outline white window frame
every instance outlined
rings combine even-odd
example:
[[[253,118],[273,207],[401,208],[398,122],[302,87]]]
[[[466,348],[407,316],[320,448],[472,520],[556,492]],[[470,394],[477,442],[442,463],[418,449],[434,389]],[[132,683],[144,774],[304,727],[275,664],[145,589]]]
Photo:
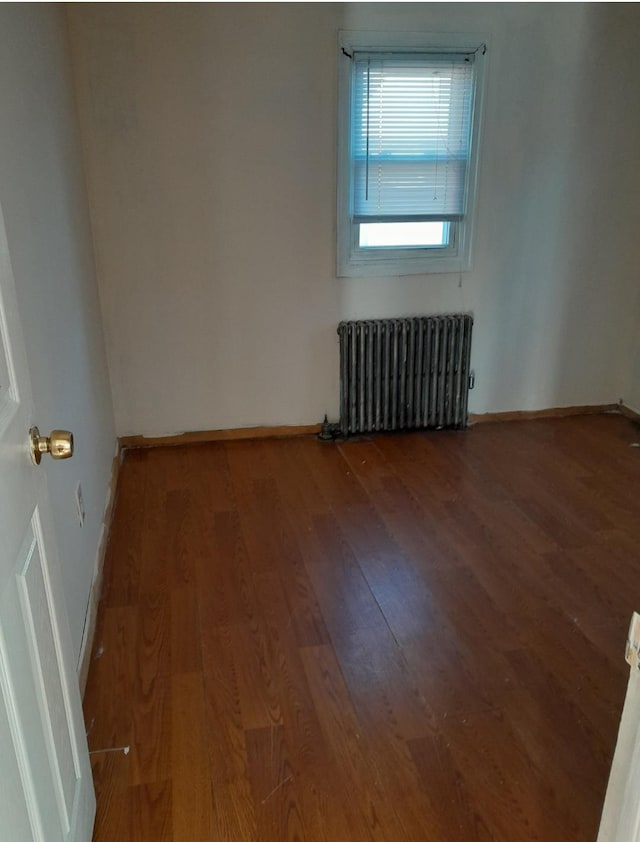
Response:
[[[484,35],[349,31],[340,31],[338,43],[338,111],[337,246],[337,277],[385,276],[468,271],[471,267],[473,228],[476,207],[477,187],[488,39]],[[352,57],[354,50],[375,52],[438,53],[475,52],[476,81],[472,127],[471,155],[467,178],[465,218],[452,225],[452,240],[446,248],[377,249],[363,249],[358,246],[358,227],[351,219],[350,125],[351,119]]]

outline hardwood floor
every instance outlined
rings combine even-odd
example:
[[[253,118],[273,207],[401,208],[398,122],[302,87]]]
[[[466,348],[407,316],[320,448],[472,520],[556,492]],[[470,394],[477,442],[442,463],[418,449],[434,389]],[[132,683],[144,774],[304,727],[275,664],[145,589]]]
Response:
[[[338,445],[303,439],[226,442],[128,452],[121,474],[85,707],[98,804],[95,840],[262,842],[287,840],[449,842],[563,842],[595,840],[628,674],[623,652],[631,611],[640,608],[640,448],[640,431],[626,418],[610,415],[483,425],[466,431],[384,436]]]

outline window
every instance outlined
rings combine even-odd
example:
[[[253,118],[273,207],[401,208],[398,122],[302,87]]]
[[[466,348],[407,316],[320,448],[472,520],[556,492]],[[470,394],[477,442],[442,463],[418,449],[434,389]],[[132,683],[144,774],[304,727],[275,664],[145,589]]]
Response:
[[[482,57],[486,49],[483,41],[447,36],[445,40],[405,34],[393,45],[384,44],[380,33],[341,33],[340,54],[340,119],[338,193],[338,276],[347,276],[459,271],[469,268],[479,129]]]

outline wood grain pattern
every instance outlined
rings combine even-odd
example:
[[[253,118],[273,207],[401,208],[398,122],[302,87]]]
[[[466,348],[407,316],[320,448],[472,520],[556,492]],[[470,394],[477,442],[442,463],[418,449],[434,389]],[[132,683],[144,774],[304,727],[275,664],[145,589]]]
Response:
[[[203,676],[201,671],[196,673],[180,673],[171,677],[171,770],[172,792],[172,822],[174,839],[211,839],[213,830],[213,808],[209,753],[207,748]]]
[[[129,806],[130,824],[125,837],[140,842],[151,839],[161,842],[167,842],[174,838],[172,822],[172,813],[173,795],[171,781],[162,781],[158,783],[143,784],[132,787],[129,796]]]
[[[596,833],[626,685],[625,636],[640,573],[640,453],[636,426],[622,415],[607,414],[479,425],[466,431],[379,436],[338,444],[308,438],[233,440],[129,451],[122,465],[118,498],[109,540],[94,651],[85,696],[85,712],[98,800],[95,842],[134,840],[265,842],[288,840],[351,842],[591,842]],[[103,752],[129,744],[129,754]]]

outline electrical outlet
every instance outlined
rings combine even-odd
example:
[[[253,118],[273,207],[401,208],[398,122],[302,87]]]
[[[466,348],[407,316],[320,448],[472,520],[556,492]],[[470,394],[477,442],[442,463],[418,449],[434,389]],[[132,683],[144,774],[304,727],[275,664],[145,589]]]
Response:
[[[83,497],[81,484],[82,483],[78,482],[75,493],[76,516],[77,516],[79,526],[81,527],[84,525],[85,517],[85,510]]]

